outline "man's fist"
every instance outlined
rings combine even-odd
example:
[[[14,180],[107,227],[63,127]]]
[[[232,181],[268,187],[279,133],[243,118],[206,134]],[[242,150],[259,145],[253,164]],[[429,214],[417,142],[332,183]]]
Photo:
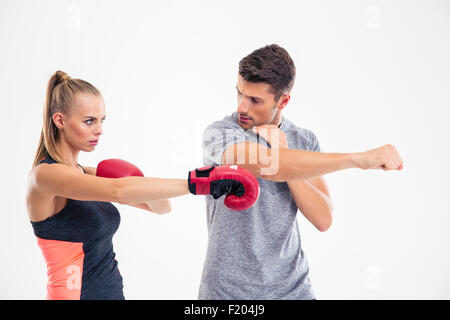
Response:
[[[368,169],[398,170],[403,169],[403,161],[396,149],[393,145],[387,144],[387,145],[361,153],[357,153],[355,156],[355,162],[358,167],[365,170]]]
[[[259,184],[257,180],[249,171],[242,167],[235,165],[224,165],[220,166],[204,167],[189,172],[188,179],[189,190],[192,194],[199,195],[212,195],[216,200],[223,195],[226,195],[224,203],[229,209],[238,211],[247,209],[255,203],[259,196]]]

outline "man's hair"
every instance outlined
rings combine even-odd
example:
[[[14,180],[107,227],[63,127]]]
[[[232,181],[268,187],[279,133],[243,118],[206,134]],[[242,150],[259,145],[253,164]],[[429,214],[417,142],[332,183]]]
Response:
[[[276,102],[282,94],[290,92],[294,84],[296,72],[295,66],[293,60],[285,49],[275,44],[273,44],[257,49],[239,61],[239,73],[245,81],[256,83],[261,82],[271,85],[275,97]]]

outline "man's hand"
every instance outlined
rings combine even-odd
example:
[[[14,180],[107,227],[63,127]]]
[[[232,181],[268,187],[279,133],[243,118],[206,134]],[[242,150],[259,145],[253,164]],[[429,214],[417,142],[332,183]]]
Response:
[[[403,161],[396,149],[393,145],[388,144],[381,147],[369,150],[365,152],[359,153],[354,154],[353,162],[355,162],[356,166],[364,170],[369,169],[397,170],[403,170]]]
[[[263,138],[270,144],[271,148],[288,148],[288,146],[287,137],[285,133],[279,129],[276,125],[270,124],[266,124],[264,125],[256,126],[252,128],[253,132],[254,132]]]

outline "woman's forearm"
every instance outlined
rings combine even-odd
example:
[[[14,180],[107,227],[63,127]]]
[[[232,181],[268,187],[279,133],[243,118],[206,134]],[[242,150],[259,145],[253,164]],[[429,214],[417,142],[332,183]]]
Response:
[[[187,179],[171,179],[161,178],[139,177],[131,177],[117,178],[118,186],[118,195],[119,203],[123,204],[136,203],[144,203],[156,200],[167,199],[184,195],[189,193],[189,191]]]
[[[158,200],[155,200],[144,203],[149,207],[150,211],[151,211],[158,214],[163,214],[167,213],[171,211],[171,204],[169,199],[162,199]]]

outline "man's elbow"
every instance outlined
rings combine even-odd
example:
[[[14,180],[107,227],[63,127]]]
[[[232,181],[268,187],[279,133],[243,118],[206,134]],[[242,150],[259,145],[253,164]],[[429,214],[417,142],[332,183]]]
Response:
[[[331,227],[332,223],[331,210],[329,213],[329,218],[328,218],[320,223],[316,225],[316,227],[320,232],[324,232],[326,231]]]
[[[328,230],[331,226],[331,223],[327,224],[325,224],[317,226],[316,225],[317,229],[321,232],[324,232]]]
[[[235,163],[222,163],[225,164],[235,164],[242,167],[246,169],[251,173],[257,178],[259,178],[270,181],[277,182],[285,182],[284,176],[280,172],[279,168],[274,169],[270,166],[270,162],[268,166],[267,163],[261,163],[259,162],[255,164],[252,164],[240,163],[236,161]]]
[[[284,172],[280,169],[279,154],[272,154],[272,150],[270,148],[266,148],[254,142],[243,142],[230,146],[223,154],[221,164],[226,165],[238,165],[250,171],[255,177],[276,182],[282,182],[286,181]]]

